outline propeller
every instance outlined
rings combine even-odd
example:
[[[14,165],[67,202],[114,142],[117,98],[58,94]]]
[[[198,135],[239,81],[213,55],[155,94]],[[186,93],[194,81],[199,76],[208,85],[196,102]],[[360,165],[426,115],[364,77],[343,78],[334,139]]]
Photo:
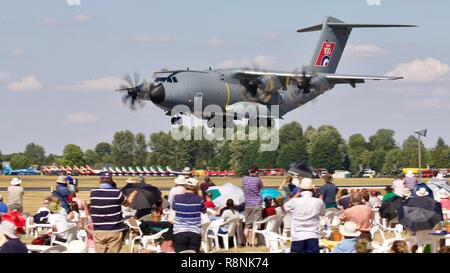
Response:
[[[134,73],[132,78],[130,74],[125,75],[123,79],[124,79],[124,83],[120,85],[118,90],[115,91],[117,91],[123,92],[121,91],[126,91],[127,93],[123,96],[122,101],[124,104],[128,104],[130,107],[130,109],[134,110],[137,108],[134,106],[138,105],[143,108],[145,102],[141,99],[140,94],[143,90],[144,85],[147,84],[145,80],[141,82],[140,79],[141,78],[139,74],[138,73]]]
[[[311,81],[312,77],[309,77],[309,79],[306,75],[306,70],[307,69],[303,68],[300,76],[298,72],[296,67],[293,73],[295,75],[294,80],[297,84],[297,86],[304,94],[308,94],[311,93]]]

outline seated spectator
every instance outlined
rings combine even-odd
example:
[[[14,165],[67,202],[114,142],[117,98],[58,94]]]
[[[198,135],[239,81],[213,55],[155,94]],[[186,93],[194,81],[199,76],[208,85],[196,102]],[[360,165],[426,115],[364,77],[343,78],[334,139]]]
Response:
[[[0,235],[3,235],[5,240],[6,240],[0,247],[0,253],[28,253],[28,250],[26,246],[20,239],[18,236],[17,227],[13,222],[2,217],[2,221],[0,225]]]
[[[285,213],[283,206],[284,204],[284,200],[282,196],[280,195],[278,195],[274,200],[274,206],[276,213],[276,215],[284,215]]]
[[[210,188],[208,187],[215,186],[215,185],[211,180],[209,176],[210,175],[205,175],[204,180],[204,181],[200,186],[200,190],[202,191],[202,195],[205,196],[207,194],[207,190]]]
[[[63,216],[60,212],[61,208],[59,206],[56,202],[50,202],[49,207],[50,213],[48,217],[48,223],[52,226],[53,232],[61,232],[67,230],[69,226],[68,225],[67,216]],[[67,233],[62,235],[58,235],[56,236],[56,240],[62,242],[66,242],[67,237]],[[49,245],[50,243],[50,238],[48,238],[44,244]]]
[[[403,179],[402,175],[397,175],[395,181],[393,181],[393,185],[394,193],[398,195],[399,196],[401,196],[405,188],[404,180]]]
[[[337,203],[339,208],[344,209],[344,210],[350,207],[350,196],[347,189],[341,189],[339,193],[340,196]]]
[[[262,218],[264,219],[269,216],[276,215],[276,212],[274,207],[272,204],[272,197],[268,196],[267,195],[264,199],[264,208],[262,212]]]
[[[10,204],[8,213],[2,215],[2,221],[9,221],[13,223],[15,225],[16,229],[16,234],[24,234],[25,232],[24,227],[25,229],[26,222],[26,218],[27,217],[22,214],[22,206],[19,204]]]
[[[3,201],[3,196],[0,195],[0,214],[7,213],[8,211],[8,207]]]
[[[399,240],[395,240],[397,241],[394,241],[392,246],[390,250],[391,253],[409,253],[407,244],[406,243],[406,242]]]
[[[330,252],[333,253],[356,253],[356,251],[355,246],[359,239],[359,237],[361,233],[358,229],[358,225],[354,222],[348,221],[339,227],[339,230],[340,234],[345,238]]]
[[[51,198],[48,197],[43,200],[43,206],[38,209],[36,214],[33,217],[34,223],[40,224],[44,224],[48,222],[48,216],[50,212],[48,208]]]
[[[380,195],[380,193],[374,190],[372,190],[370,191],[370,195],[369,204],[370,204],[372,208],[377,208],[381,207],[382,201],[378,196]]]
[[[171,208],[170,207],[170,203],[168,201],[168,195],[164,195],[163,200],[161,206],[163,210]]]
[[[235,209],[234,202],[232,199],[228,199],[226,203],[226,207],[225,208],[222,212],[221,214],[221,218],[224,219],[224,222],[234,218],[239,217],[239,212]],[[223,234],[227,233],[228,231],[229,226],[227,225],[220,227],[219,232]]]
[[[207,192],[204,196],[205,201],[204,202],[205,207],[208,208],[215,209],[215,205],[212,200],[212,194],[211,192]]]
[[[78,223],[80,219],[80,216],[78,204],[77,202],[72,201],[70,204],[70,211],[68,215],[68,218],[69,222],[76,223]]]
[[[397,195],[393,192],[393,188],[391,186],[387,186],[385,189],[386,193],[383,197],[382,202],[383,203],[388,200],[396,196],[399,196]]]

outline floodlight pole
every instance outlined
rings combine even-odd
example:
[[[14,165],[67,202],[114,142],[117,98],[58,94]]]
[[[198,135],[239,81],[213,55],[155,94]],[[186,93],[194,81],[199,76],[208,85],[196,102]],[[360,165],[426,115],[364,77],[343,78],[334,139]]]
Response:
[[[422,175],[421,170],[421,138],[420,140],[421,135],[419,133],[418,136],[418,151],[419,155],[418,153],[419,165],[419,179],[420,179]]]

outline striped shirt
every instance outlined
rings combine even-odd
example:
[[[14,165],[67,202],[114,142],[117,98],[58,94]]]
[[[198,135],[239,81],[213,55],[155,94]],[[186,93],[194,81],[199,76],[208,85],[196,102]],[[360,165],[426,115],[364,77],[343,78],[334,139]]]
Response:
[[[125,229],[125,227],[122,214],[121,205],[126,201],[126,197],[120,190],[112,188],[110,189],[106,188],[92,189],[90,193],[91,211],[91,216],[95,231],[120,231]]]
[[[175,234],[185,232],[191,232],[201,234],[201,213],[206,210],[203,202],[203,198],[199,196],[192,193],[185,193],[174,196],[173,203],[173,209],[175,213],[175,221],[173,227],[173,233]]]
[[[250,207],[261,206],[263,201],[262,199],[261,192],[262,188],[263,190],[263,185],[261,180],[259,177],[253,176],[245,176],[242,180],[243,185],[243,189],[245,200],[245,205],[246,207]]]

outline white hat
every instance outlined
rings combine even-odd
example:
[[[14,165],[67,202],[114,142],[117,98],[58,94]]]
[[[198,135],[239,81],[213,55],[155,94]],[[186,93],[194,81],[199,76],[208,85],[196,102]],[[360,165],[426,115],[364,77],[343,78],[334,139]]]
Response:
[[[417,192],[416,190],[416,195],[419,196],[428,196],[429,194],[427,190],[423,187],[421,187]]]
[[[440,199],[445,199],[450,197],[450,193],[445,189],[443,188],[439,190],[438,194]]]
[[[303,178],[301,181],[300,185],[300,189],[305,190],[310,190],[314,189],[314,187],[312,179],[308,178]]]
[[[2,221],[0,225],[0,233],[2,233],[6,236],[10,238],[15,239],[19,237],[16,234],[16,230],[17,228],[15,224],[9,221]]]
[[[414,174],[412,170],[408,170],[405,176],[410,178],[415,176],[414,175]]]
[[[184,174],[192,174],[191,168],[187,167],[185,167],[182,172]]]
[[[292,180],[292,184],[296,186],[297,187],[299,187],[301,181],[300,180],[298,177],[294,177]]]
[[[442,173],[438,173],[436,177],[437,179],[442,180],[444,179],[444,177]]]
[[[68,244],[67,249],[64,253],[88,253],[88,248],[85,242],[84,242],[80,240],[73,240]]]
[[[356,237],[360,236],[361,232],[358,229],[358,227],[356,223],[349,221],[348,221],[339,227],[339,232],[340,232],[342,236],[349,237]]]
[[[194,178],[189,178],[187,179],[185,184],[188,186],[192,186],[194,187],[198,185],[198,180]]]
[[[63,176],[58,176],[56,183],[65,184],[67,183],[65,182],[67,182],[65,177]]]
[[[13,178],[10,183],[11,185],[16,186],[21,184],[22,182],[19,178],[15,177],[17,178]]]
[[[176,182],[174,183],[178,185],[182,185],[186,184],[186,180],[183,175],[179,175],[174,181]]]
[[[411,195],[411,190],[407,188],[404,188],[402,193],[403,197],[410,197]]]

